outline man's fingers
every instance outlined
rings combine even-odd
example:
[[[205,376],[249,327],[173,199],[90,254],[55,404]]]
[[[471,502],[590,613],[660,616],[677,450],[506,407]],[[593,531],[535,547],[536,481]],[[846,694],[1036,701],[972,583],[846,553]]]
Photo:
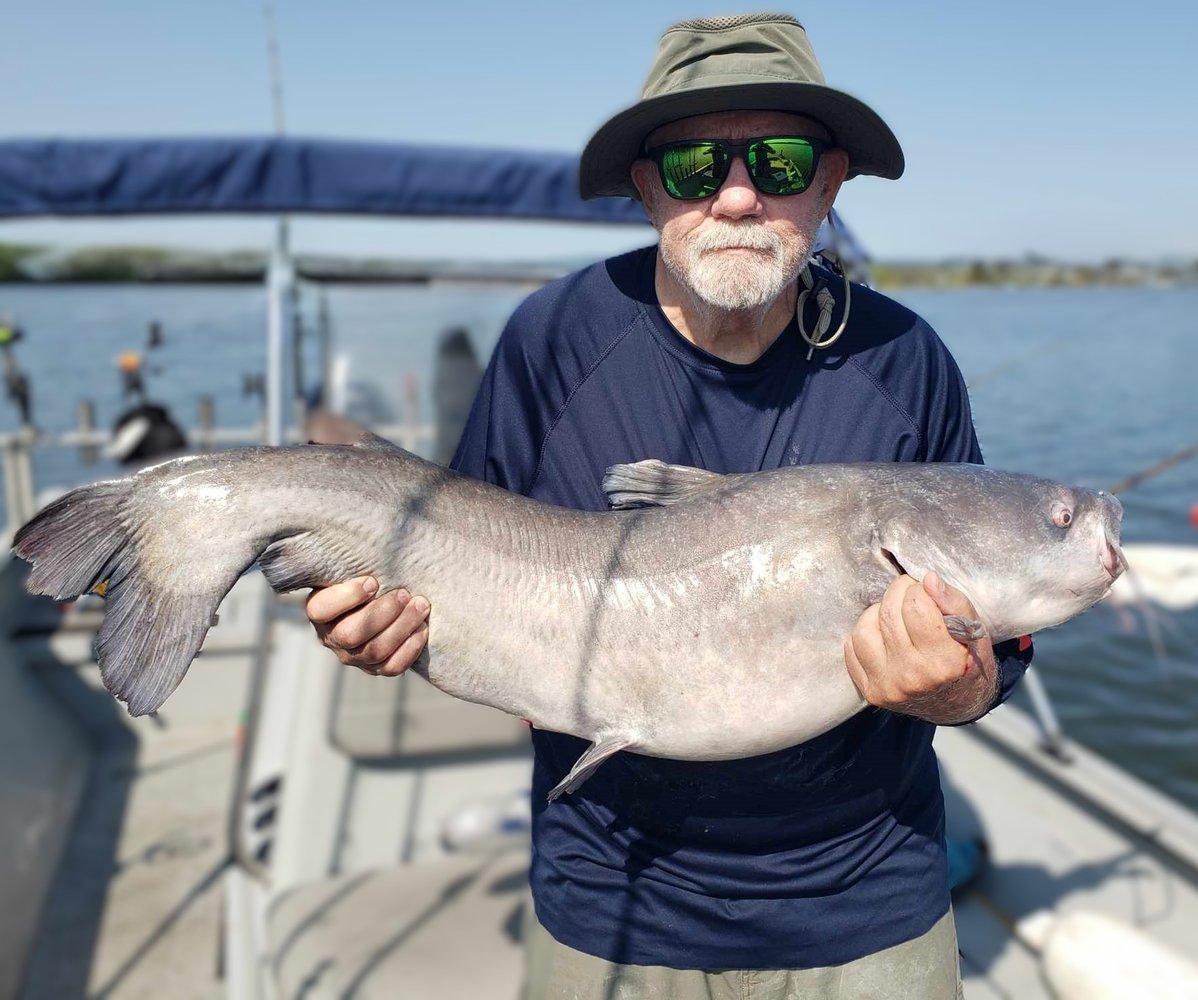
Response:
[[[874,604],[865,610],[845,643],[845,663],[851,678],[863,697],[869,700],[872,692],[872,682],[870,672],[866,665],[870,665],[885,662],[886,652],[879,627],[879,605]]]
[[[406,640],[420,629],[429,612],[429,602],[421,596],[403,602],[402,610],[394,620],[387,623],[384,628],[361,645],[348,651],[351,655],[351,662],[356,665],[371,664],[381,666],[387,663],[402,646]],[[382,598],[376,603],[384,602]]]
[[[908,576],[902,575],[891,582],[878,605],[878,622],[881,638],[885,646],[885,651],[891,656],[901,656],[910,648],[911,643],[905,618],[905,606],[912,589],[918,589],[918,583]]]
[[[977,618],[976,609],[965,594],[944,582],[937,572],[931,571],[924,576],[923,589],[937,606],[942,615],[958,615],[970,618]]]
[[[935,594],[928,594],[929,583],[926,576],[923,587],[912,588],[904,611],[913,645],[923,659],[922,682],[936,686],[954,681],[967,673],[974,656],[970,648],[952,637],[945,622],[944,608],[965,607],[970,614],[974,613],[971,603],[959,592],[942,584],[938,577],[930,581]]]
[[[392,591],[377,597],[378,581],[368,575],[312,591],[306,605],[306,611],[324,645],[332,651],[343,664],[356,667],[371,675],[395,676],[406,670],[419,658],[427,643],[429,602],[425,597],[413,597],[405,590]]]
[[[349,580],[339,584],[313,590],[306,603],[305,610],[308,617],[314,624],[328,623],[370,600],[378,591],[378,582],[374,578],[367,576]]]
[[[410,632],[415,632],[428,617],[430,612],[430,604],[426,597],[417,595],[410,602],[404,610],[400,620]]]
[[[852,636],[844,642],[844,658],[847,671],[853,683],[861,695],[866,701],[870,701],[870,684],[868,675],[862,665],[854,647],[854,641]]]
[[[393,655],[383,664],[378,667],[377,674],[381,676],[396,676],[404,672],[415,663],[423,651],[427,642],[429,626],[427,621],[420,623],[416,630],[408,636]]]
[[[410,600],[410,595],[405,591],[391,591],[339,618],[332,627],[316,626],[325,643],[333,649],[341,648],[354,653],[383,633],[398,620]]]
[[[925,650],[949,639],[942,612],[936,602],[926,591],[926,586],[915,584],[904,593],[902,616],[906,638],[915,649]]]
[[[961,592],[945,586],[938,576],[929,573],[922,584],[905,574],[893,580],[880,602],[864,610],[843,647],[847,673],[867,703],[933,720],[973,718],[978,714],[973,703],[944,710],[928,698],[992,698],[994,669],[988,641],[982,639],[965,646],[952,639],[945,624],[945,614],[974,616],[973,606]],[[968,690],[960,687],[964,677],[971,677]]]

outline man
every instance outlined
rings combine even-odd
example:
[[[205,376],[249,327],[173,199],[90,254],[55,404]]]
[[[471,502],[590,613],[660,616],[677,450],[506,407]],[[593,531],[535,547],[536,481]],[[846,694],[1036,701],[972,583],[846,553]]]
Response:
[[[821,267],[808,272],[838,294],[833,319],[847,322],[839,339],[815,340],[816,304],[800,300],[798,279],[842,181],[856,174],[901,175],[902,151],[882,120],[862,103],[826,86],[801,25],[785,15],[752,15],[682,22],[665,33],[641,101],[604,124],[582,154],[583,196],[627,194],[642,198],[660,245],[600,263],[544,288],[518,308],[495,351],[454,462],[459,471],[552,503],[604,510],[600,479],[607,465],[652,457],[729,474],[798,463],[841,461],[981,461],[962,380],[945,347],[916,315],[864,287],[845,293]],[[529,997],[845,996],[953,997],[960,989],[943,841],[943,804],[931,742],[934,726],[978,718],[1008,692],[1027,662],[983,640],[966,649],[947,636],[942,614],[974,614],[968,600],[930,575],[921,585],[902,575],[861,619],[845,645],[845,666],[872,709],[801,747],[746,760],[694,764],[619,753],[574,793],[548,805],[545,797],[586,747],[575,737],[534,730],[532,887],[538,923],[530,930]],[[415,662],[427,635],[428,602],[399,593],[370,601],[373,581],[358,580],[317,592],[307,606],[318,632],[343,661],[377,674],[396,675]]]

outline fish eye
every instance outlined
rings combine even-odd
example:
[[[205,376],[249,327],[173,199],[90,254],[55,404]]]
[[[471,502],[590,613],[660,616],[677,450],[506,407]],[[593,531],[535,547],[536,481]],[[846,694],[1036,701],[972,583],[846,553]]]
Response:
[[[1052,520],[1055,526],[1063,529],[1069,527],[1073,520],[1073,514],[1070,508],[1063,503],[1057,501],[1052,508]]]

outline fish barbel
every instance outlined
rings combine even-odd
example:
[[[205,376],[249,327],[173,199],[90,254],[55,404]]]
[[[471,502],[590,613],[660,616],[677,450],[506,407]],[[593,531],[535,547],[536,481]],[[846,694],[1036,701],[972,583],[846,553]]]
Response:
[[[135,716],[156,710],[183,679],[226,592],[256,562],[276,592],[323,586],[368,573],[379,580],[380,592],[403,587],[432,603],[427,653],[413,669],[453,696],[492,706],[548,729],[588,738],[593,744],[555,794],[572,789],[618,749],[676,759],[713,760],[759,755],[809,740],[865,707],[843,664],[843,643],[861,614],[903,571],[920,580],[931,569],[971,599],[980,621],[945,619],[954,637],[1005,640],[1069,620],[1102,598],[1121,571],[1119,502],[1104,493],[973,465],[895,463],[802,466],[725,476],[650,460],[611,468],[603,484],[616,511],[595,514],[550,506],[453,473],[370,435],[356,445],[242,449],[172,460],[127,478],[84,486],[51,503],[16,534],[14,551],[34,564],[27,587],[63,600],[101,588],[108,606],[95,650],[106,686]]]

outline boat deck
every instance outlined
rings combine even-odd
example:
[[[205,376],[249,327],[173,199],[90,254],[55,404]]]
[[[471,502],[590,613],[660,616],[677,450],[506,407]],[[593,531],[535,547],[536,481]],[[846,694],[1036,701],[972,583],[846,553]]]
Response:
[[[1093,910],[1115,917],[1182,955],[1194,957],[1198,937],[1198,818],[1083,748],[1066,741],[1067,763],[1039,749],[1036,729],[1025,715],[1005,706],[979,724],[961,729],[940,729],[936,741],[949,808],[950,829],[966,835],[981,827],[990,846],[990,864],[977,882],[954,903],[967,996],[1027,998],[1051,997],[1040,975],[1039,947],[1051,915]]]
[[[27,627],[15,643],[27,662],[80,721],[94,748],[91,772],[25,974],[23,1000],[58,1000],[83,996],[130,1000],[170,997],[182,1000],[213,1000],[225,994],[219,974],[223,878],[227,856],[225,828],[237,751],[238,720],[256,636],[261,581],[247,578],[229,596],[197,662],[185,682],[157,716],[133,719],[103,688],[90,654],[97,614],[73,615],[51,636]]]

